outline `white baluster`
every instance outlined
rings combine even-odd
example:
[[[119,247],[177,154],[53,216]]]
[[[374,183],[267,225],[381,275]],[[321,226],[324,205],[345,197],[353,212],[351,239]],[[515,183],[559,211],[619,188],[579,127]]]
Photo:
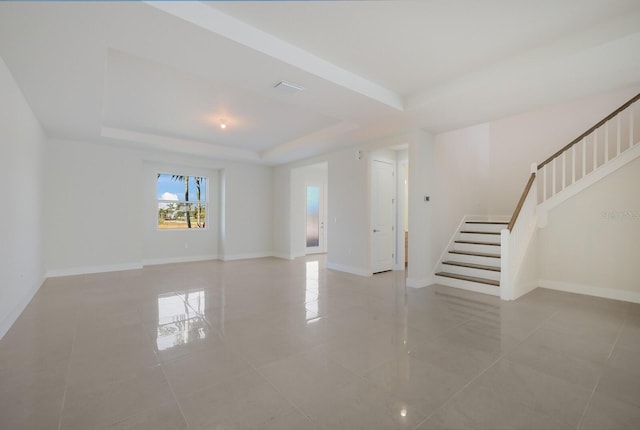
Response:
[[[616,156],[620,155],[621,151],[621,116],[619,113],[617,116],[617,147]]]
[[[609,159],[609,123],[608,120],[605,124],[605,159],[604,163],[607,163]]]
[[[629,130],[629,147],[633,147],[635,143],[633,138],[634,134],[633,127],[634,129],[634,124],[633,107],[630,107],[629,110],[630,121]]]
[[[543,175],[543,201],[546,201],[547,197],[547,165],[546,163],[543,167],[542,171]]]
[[[572,148],[572,161],[571,165],[572,179],[571,184],[575,183],[576,179],[576,148],[577,144],[574,144]]]
[[[557,157],[553,159],[552,164],[552,196],[555,195],[556,191],[556,163]]]
[[[562,186],[561,190],[565,190],[564,189],[566,186],[566,152],[565,150],[562,154]]]
[[[593,155],[593,170],[596,170],[597,166],[597,130],[595,130],[594,133]]]
[[[586,159],[587,145],[586,136],[582,141],[583,145],[582,158],[582,176],[583,178],[586,174]]]

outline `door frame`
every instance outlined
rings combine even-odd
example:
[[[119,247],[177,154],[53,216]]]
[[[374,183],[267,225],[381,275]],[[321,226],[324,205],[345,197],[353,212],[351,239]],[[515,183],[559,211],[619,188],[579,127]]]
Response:
[[[405,234],[408,230],[408,160],[397,161],[396,177],[397,189],[396,193],[397,197],[397,203],[396,208],[397,212],[396,225],[396,258],[394,270],[404,270],[406,258],[405,247]]]

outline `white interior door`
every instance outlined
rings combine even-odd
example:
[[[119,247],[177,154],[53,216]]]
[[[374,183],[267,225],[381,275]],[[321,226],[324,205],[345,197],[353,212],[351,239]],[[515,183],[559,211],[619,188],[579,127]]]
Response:
[[[376,160],[372,160],[371,200],[372,202],[371,219],[372,229],[372,272],[375,273],[393,269],[395,257],[395,248],[394,244],[395,240],[395,174],[393,164],[386,162]]]
[[[324,188],[321,184],[306,185],[306,228],[305,239],[306,243],[305,254],[325,253],[325,220],[324,197]]]

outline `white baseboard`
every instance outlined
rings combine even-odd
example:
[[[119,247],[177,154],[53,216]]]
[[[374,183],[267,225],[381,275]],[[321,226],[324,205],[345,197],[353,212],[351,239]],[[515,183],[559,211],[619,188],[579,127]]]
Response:
[[[142,269],[142,263],[125,263],[123,264],[92,266],[88,266],[71,268],[61,269],[54,269],[46,271],[46,278],[78,275],[120,271],[135,270]]]
[[[273,252],[272,255],[274,257],[287,260],[293,260],[297,257],[293,255],[285,253],[277,252]]]
[[[539,280],[538,283],[539,287],[567,292],[582,294],[610,299],[625,301],[629,302],[640,303],[640,291],[632,291],[606,288],[590,285],[573,283],[551,280]]]
[[[369,271],[361,268],[350,266],[338,264],[330,262],[327,262],[326,265],[327,268],[333,270],[349,273],[361,276],[370,276],[373,274]]]
[[[273,252],[258,252],[254,253],[245,253],[241,254],[225,255],[219,257],[223,261],[232,261],[237,260],[252,259],[270,257],[274,256]]]
[[[25,295],[21,298],[13,309],[6,315],[0,320],[0,339],[2,339],[12,326],[39,290],[43,284],[46,278],[41,278],[40,281],[30,288]]]
[[[218,260],[219,256],[215,254],[209,254],[211,255],[206,255],[183,257],[172,257],[168,258],[148,259],[144,259],[142,263],[143,266],[160,265],[165,264],[184,263],[193,262],[214,260]]]
[[[518,291],[511,295],[508,295],[508,293],[505,293],[505,290],[501,288],[501,292],[500,296],[502,300],[509,301],[516,300],[534,290],[539,287],[538,280],[531,280],[524,283],[522,283]]]
[[[410,288],[423,288],[428,286],[434,284],[434,280],[432,276],[428,278],[418,279],[411,278],[407,278],[406,281],[406,286]]]

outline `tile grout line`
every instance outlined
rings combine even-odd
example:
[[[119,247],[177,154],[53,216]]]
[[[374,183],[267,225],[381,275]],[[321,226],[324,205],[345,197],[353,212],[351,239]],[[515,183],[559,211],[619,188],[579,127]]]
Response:
[[[262,372],[256,367],[249,363],[250,366],[253,367],[256,372],[269,386],[292,406],[294,410],[301,414],[306,418],[315,426],[319,426],[319,424],[317,423],[302,410],[296,403],[292,401],[286,396],[266,378]]]
[[[177,406],[183,420],[188,430],[191,428],[189,422],[186,418],[182,406],[178,400],[173,387],[169,379],[166,374],[163,361],[161,359],[158,355],[155,347],[154,349],[154,356],[156,357],[157,363],[156,365],[159,366],[166,383],[169,387],[172,396]],[[141,322],[145,336],[147,336],[153,344],[153,339],[144,327],[145,323]],[[142,313],[140,307],[136,305],[137,312],[139,313],[142,321]],[[175,292],[169,292],[168,294],[172,294],[176,296],[181,297]],[[185,303],[190,307],[189,304],[182,300]],[[208,323],[205,318],[205,322]]]
[[[594,397],[595,397],[596,391],[602,378],[602,370],[595,383],[589,398],[583,410],[580,420],[577,425],[576,429],[580,429],[585,418],[586,414],[590,407]],[[626,324],[628,317],[629,312],[628,310],[618,330],[615,340],[612,344],[611,348],[607,357],[607,362],[611,357],[620,338],[623,330]]]
[[[449,403],[457,394],[461,392],[477,378],[490,368],[495,364],[495,362],[491,364],[486,369],[454,393],[441,405],[433,411],[428,415],[413,428],[417,429],[423,424],[427,421],[437,412]],[[473,320],[475,320],[475,317],[470,317],[432,337],[435,338],[440,337]],[[488,309],[481,312],[478,316],[483,315],[489,313],[492,309]],[[495,361],[498,362],[501,356]]]
[[[602,375],[600,375],[593,388],[583,410],[579,421],[576,427],[576,429],[580,429],[586,415],[587,411],[588,411],[600,381]]]
[[[493,362],[467,383],[453,394],[441,405],[430,414],[414,428],[417,429],[426,422],[439,411],[449,404],[452,400],[470,386],[474,382],[505,357],[507,353],[506,352],[499,355]],[[532,336],[549,320],[559,312],[556,310],[546,318],[515,346],[511,349],[514,350],[521,345]],[[527,405],[523,405],[530,409]]]
[[[63,396],[61,405],[59,421],[58,426],[58,430],[62,430],[62,424],[67,395],[69,375],[71,366],[71,362],[76,342],[77,331],[79,315],[80,314],[76,313],[75,320],[72,342],[71,349],[67,366],[67,370],[65,376],[65,384]]]
[[[166,374],[164,367],[161,361],[158,365],[159,365],[165,380],[170,389],[173,398],[179,410],[187,429],[191,429],[191,427],[188,420],[187,420],[182,407],[176,395],[173,387],[169,379]]]
[[[629,314],[628,310],[625,316],[625,317],[619,327],[618,330],[616,337],[612,345],[608,355],[607,360],[610,359],[617,344],[626,325],[628,318]]]
[[[290,405],[298,412],[306,418],[314,425],[319,425],[306,414],[298,405],[293,402],[272,384],[264,375],[259,369],[258,366],[254,365],[251,361],[246,358],[239,348],[233,345],[229,345],[233,352],[238,355],[238,357],[248,365],[250,369],[254,370],[258,376],[264,380],[268,385]],[[205,317],[205,321],[210,327],[213,330],[209,321]],[[302,354],[305,351],[302,351],[292,355]],[[221,338],[223,341],[225,340]]]

